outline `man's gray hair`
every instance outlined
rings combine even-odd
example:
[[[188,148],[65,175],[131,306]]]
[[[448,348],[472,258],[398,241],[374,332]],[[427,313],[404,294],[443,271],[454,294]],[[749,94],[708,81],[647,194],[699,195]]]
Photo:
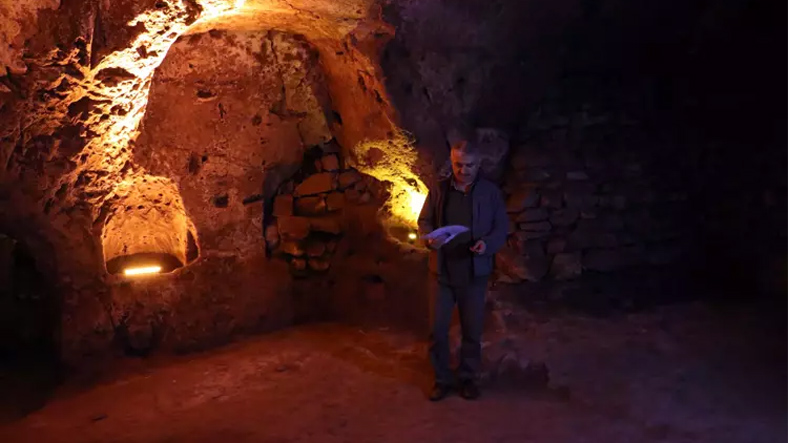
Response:
[[[460,139],[451,145],[451,150],[456,150],[463,153],[475,155],[479,155],[480,153],[478,145],[475,140],[464,139]]]
[[[463,124],[460,124],[448,130],[446,134],[446,139],[452,151],[453,150],[457,149],[463,152],[473,153],[477,153],[478,146],[477,139],[477,131],[468,126]]]

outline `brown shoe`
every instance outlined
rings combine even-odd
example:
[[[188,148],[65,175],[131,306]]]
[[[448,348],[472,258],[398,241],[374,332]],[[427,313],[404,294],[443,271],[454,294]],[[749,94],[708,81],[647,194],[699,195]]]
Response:
[[[478,387],[474,381],[470,380],[463,380],[460,385],[460,393],[461,397],[467,400],[474,400],[480,397],[480,391]]]
[[[451,390],[451,386],[445,384],[437,383],[433,387],[431,391],[429,396],[429,400],[435,402],[439,401],[445,398],[449,394]]]

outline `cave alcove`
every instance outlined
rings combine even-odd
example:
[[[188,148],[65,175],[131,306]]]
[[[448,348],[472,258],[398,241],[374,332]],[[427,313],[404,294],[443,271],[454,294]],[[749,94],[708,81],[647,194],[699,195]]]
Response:
[[[151,177],[141,179],[119,189],[118,194],[107,211],[108,215],[104,222],[102,237],[103,254],[107,273],[111,275],[136,275],[150,273],[169,273],[194,261],[199,257],[199,250],[192,223],[186,215],[179,197],[168,182]]]

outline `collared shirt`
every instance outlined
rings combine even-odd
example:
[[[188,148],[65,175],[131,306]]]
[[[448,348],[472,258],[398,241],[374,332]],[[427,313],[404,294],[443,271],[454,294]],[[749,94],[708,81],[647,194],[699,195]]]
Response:
[[[475,183],[472,189],[472,214],[471,235],[474,240],[483,240],[487,246],[485,253],[481,254],[473,254],[472,261],[474,276],[478,278],[486,278],[492,273],[494,266],[494,254],[500,250],[506,242],[509,223],[509,218],[506,211],[506,206],[501,190],[495,183],[480,177]],[[419,232],[425,234],[444,226],[446,221],[445,210],[447,197],[451,188],[451,182],[448,178],[439,182],[430,191],[419,215]],[[438,275],[439,280],[443,283],[445,270],[444,249],[440,248],[430,252],[428,264],[430,272]]]
[[[475,178],[474,181],[467,185],[460,185],[452,175],[451,179],[450,184],[451,182],[451,187],[456,190],[465,193],[470,193],[472,190],[477,181]]]
[[[445,283],[453,285],[468,285],[473,275],[473,253],[470,249],[473,241],[472,233],[468,231],[458,235],[444,246],[443,264],[445,273]],[[444,225],[462,225],[470,229],[473,225],[473,204],[472,191],[476,181],[465,187],[459,186],[453,178],[445,200],[444,212]]]

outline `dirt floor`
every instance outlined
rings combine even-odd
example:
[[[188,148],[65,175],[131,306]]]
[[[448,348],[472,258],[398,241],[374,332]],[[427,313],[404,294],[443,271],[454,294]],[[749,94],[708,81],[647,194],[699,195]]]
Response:
[[[112,377],[92,382],[90,388],[71,380],[58,388],[42,408],[0,425],[0,441],[5,442],[434,442],[591,442],[595,443],[638,442],[780,443],[786,441],[785,331],[779,322],[784,312],[765,319],[755,307],[684,304],[637,314],[600,319],[577,315],[533,316],[521,332],[522,347],[536,360],[546,363],[550,371],[550,389],[519,389],[500,381],[484,390],[482,399],[471,403],[455,396],[438,403],[426,402],[423,392],[428,383],[423,344],[409,335],[383,330],[361,330],[337,324],[301,327],[236,343],[215,351],[179,357],[123,361]],[[4,396],[4,403],[20,404],[20,396]]]

